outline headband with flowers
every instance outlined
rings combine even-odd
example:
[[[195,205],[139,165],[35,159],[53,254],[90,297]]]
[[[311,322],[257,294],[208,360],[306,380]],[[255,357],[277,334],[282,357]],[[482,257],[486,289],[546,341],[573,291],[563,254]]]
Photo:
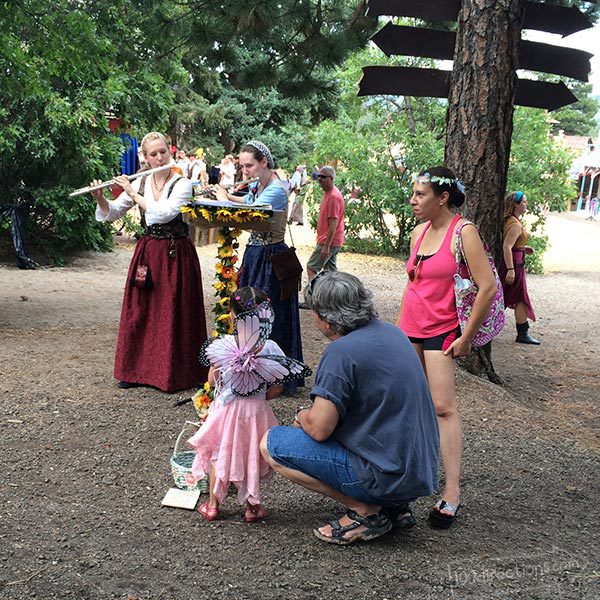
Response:
[[[421,175],[415,175],[413,179],[415,182],[422,183],[435,183],[439,185],[446,185],[450,186],[455,183],[457,188],[460,193],[465,194],[465,189],[464,185],[461,180],[457,178],[441,177],[443,176],[432,175],[427,172]]]

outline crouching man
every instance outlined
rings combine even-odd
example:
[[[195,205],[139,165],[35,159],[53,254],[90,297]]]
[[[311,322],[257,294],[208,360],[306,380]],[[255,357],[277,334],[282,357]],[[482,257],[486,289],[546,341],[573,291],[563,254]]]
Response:
[[[345,514],[312,531],[322,541],[342,545],[374,539],[388,532],[393,526],[408,527],[415,524],[409,505],[410,501],[433,492],[437,480],[439,436],[435,412],[422,366],[408,339],[397,327],[379,320],[370,293],[356,276],[341,272],[322,272],[311,281],[313,316],[316,326],[331,342],[326,348],[320,361],[311,395],[312,407],[298,409],[292,426],[280,426],[270,429],[261,442],[261,453],[275,471],[295,483],[337,501],[346,508]]]

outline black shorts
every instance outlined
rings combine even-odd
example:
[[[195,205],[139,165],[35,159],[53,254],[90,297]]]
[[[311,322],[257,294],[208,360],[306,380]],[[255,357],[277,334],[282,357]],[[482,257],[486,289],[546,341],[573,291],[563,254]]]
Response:
[[[449,331],[430,338],[426,338],[408,337],[412,344],[421,344],[423,351],[444,351],[461,335],[460,328],[456,328]]]

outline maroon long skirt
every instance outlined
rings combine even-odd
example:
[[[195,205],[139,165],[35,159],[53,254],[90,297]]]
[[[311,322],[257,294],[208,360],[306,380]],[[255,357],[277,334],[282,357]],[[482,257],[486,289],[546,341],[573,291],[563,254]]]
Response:
[[[513,259],[513,263],[515,270],[515,278],[512,285],[507,285],[505,281],[507,269],[503,258],[499,268],[499,276],[503,287],[504,301],[505,307],[513,309],[521,302],[526,306],[528,320],[536,321],[535,314],[528,294],[525,269],[525,252],[522,250],[512,249]]]
[[[169,257],[170,240],[143,236],[138,242],[130,265],[126,283],[116,350],[114,375],[118,380],[152,386],[168,392],[186,389],[197,386],[205,381],[208,370],[199,364],[199,351],[207,336],[200,267],[194,244],[186,237],[174,238],[175,257]],[[137,268],[140,264],[148,266],[151,282],[149,287],[141,289],[133,285]]]

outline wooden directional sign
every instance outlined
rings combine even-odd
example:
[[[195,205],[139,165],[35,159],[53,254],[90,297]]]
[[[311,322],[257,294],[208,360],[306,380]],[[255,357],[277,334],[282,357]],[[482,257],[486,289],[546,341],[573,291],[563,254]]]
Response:
[[[373,95],[394,95],[421,96],[447,98],[449,93],[449,85],[451,72],[425,68],[372,66],[363,68],[363,76],[359,83],[358,96]]]
[[[367,16],[402,16],[419,18],[431,21],[453,21],[457,20],[461,0],[368,0]]]
[[[557,83],[552,83],[522,79],[519,79],[516,92],[515,103],[519,105],[545,109],[551,111],[573,103],[578,100],[567,87],[563,82]]]
[[[581,50],[556,46],[549,44],[527,41],[521,41],[519,52],[519,68],[565,76],[587,82],[591,69],[590,60],[594,55]]]
[[[453,60],[456,36],[454,32],[404,26],[398,26],[388,22],[384,27],[373,35],[371,39],[387,56],[396,55],[418,56],[443,60]],[[424,44],[423,40],[428,40]]]
[[[431,21],[457,21],[460,5],[460,0],[369,0],[367,12],[368,16],[400,16],[413,17]],[[587,17],[575,7],[567,7],[544,3],[534,2],[526,2],[523,29],[532,29],[555,33],[565,36],[593,26]]]
[[[364,67],[358,95],[380,94],[449,97],[450,72],[433,69],[395,67]],[[425,57],[442,60],[453,60],[456,37],[454,32],[399,26],[388,23],[371,38],[388,56],[394,54]],[[519,68],[561,75],[586,81],[591,70],[590,59],[593,55],[582,51],[522,40],[519,49]],[[462,0],[368,0],[367,14],[371,16],[383,15],[412,17],[432,21],[457,21]],[[525,4],[523,28],[539,30],[567,35],[593,25],[578,8],[528,1]],[[558,84],[527,80],[519,80],[515,100],[516,104],[554,110],[578,100],[562,82]]]
[[[585,15],[576,7],[567,7],[550,4],[543,4],[535,2],[526,2],[523,29],[533,29],[562,35],[564,37],[581,30],[593,27],[593,25]]]
[[[451,72],[434,69],[407,67],[391,67],[374,66],[363,68],[363,76],[359,84],[358,96],[373,95],[392,95],[420,96],[448,98],[449,90]],[[519,79],[516,92],[515,103],[520,105],[553,110],[577,101],[577,99],[562,82],[557,84],[531,80]]]
[[[372,41],[387,55],[403,55],[424,57],[442,60],[453,60],[455,37],[454,32],[394,25],[389,21],[382,29],[372,36]],[[584,51],[522,40],[519,53],[519,68],[566,76],[587,82],[591,67],[590,60],[593,55]],[[427,39],[427,44],[423,44],[423,39]]]

